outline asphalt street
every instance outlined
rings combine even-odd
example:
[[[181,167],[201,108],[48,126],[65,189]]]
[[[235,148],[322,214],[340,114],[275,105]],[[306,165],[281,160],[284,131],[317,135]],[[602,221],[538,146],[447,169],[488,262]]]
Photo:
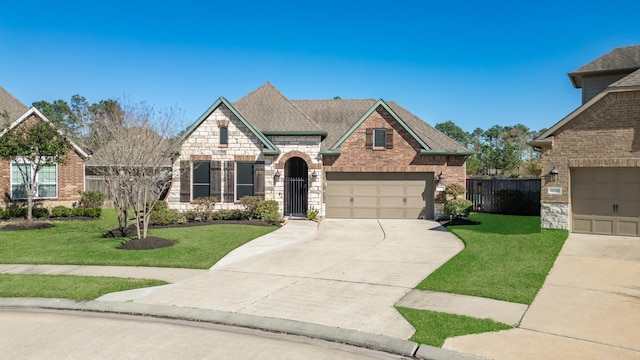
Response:
[[[17,309],[1,309],[0,314],[0,358],[7,359],[155,359],[310,359],[351,359],[355,360],[376,359],[403,359],[403,357],[347,345],[292,335],[279,334],[249,329],[204,323],[113,314],[66,311]]]

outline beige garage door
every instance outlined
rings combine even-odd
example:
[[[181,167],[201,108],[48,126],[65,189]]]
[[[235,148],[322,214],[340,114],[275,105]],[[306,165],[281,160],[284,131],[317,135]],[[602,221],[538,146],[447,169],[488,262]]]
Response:
[[[572,227],[573,232],[631,236],[640,236],[640,169],[634,168],[573,168],[571,172],[571,191]]]
[[[325,195],[327,211],[327,217],[334,218],[401,218],[412,219],[425,218],[429,219],[433,217],[433,173],[327,173],[327,181],[325,191]]]

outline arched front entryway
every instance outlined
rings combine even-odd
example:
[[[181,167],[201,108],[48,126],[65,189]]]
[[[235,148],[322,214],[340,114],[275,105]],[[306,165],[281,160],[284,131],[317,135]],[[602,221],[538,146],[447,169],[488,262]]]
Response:
[[[308,167],[306,161],[299,157],[292,157],[285,162],[285,176],[284,180],[285,192],[285,204],[284,208],[286,216],[305,216],[307,211],[308,199]]]

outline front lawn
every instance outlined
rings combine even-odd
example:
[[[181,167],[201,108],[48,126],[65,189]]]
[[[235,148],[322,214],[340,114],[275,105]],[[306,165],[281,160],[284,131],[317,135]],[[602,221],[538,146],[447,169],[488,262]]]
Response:
[[[465,243],[465,248],[448,262],[431,274],[416,287],[419,289],[477,296],[525,304],[531,304],[542,285],[568,235],[568,231],[540,229],[540,218],[533,216],[515,216],[478,213],[472,213],[469,219],[482,222],[478,225],[452,226],[447,228]]]
[[[477,296],[525,304],[531,304],[557,257],[568,235],[566,231],[540,229],[540,218],[529,216],[514,216],[477,213],[472,213],[469,220],[480,221],[480,225],[449,226],[449,230],[464,242],[465,248],[453,258],[431,274],[416,287],[418,289]],[[416,331],[410,340],[420,343],[435,346],[442,346],[446,338],[470,334],[511,329],[509,325],[496,322],[489,319],[477,319],[472,317],[397,307],[398,311],[415,327]]]
[[[460,315],[437,312],[425,310],[418,310],[401,307],[397,307],[397,309],[417,331],[412,336],[409,340],[422,344],[441,347],[447,338],[458,336],[511,329],[512,326],[488,319],[481,319]]]
[[[257,226],[226,224],[176,228],[150,229],[148,235],[178,241],[178,243],[170,247],[151,250],[119,250],[115,248],[127,239],[119,238],[101,238],[102,234],[116,227],[117,223],[113,209],[104,209],[102,219],[82,221],[74,220],[52,222],[57,226],[52,228],[35,230],[0,231],[0,263],[11,264],[63,264],[88,265],[149,266],[205,269],[209,268],[233,249],[251,240],[275,230],[276,226]]]
[[[55,298],[64,298],[81,301],[95,299],[105,294],[139,288],[163,285],[168,283],[159,280],[107,277],[74,276],[68,275],[51,275],[29,274],[24,275],[4,274],[0,274],[0,297],[32,297]]]

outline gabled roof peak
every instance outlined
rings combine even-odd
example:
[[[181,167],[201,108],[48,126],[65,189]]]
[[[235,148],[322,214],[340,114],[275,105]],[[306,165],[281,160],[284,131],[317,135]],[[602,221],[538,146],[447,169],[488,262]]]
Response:
[[[630,73],[640,68],[640,45],[632,45],[634,46],[619,47],[581,67],[574,71],[568,74],[575,88],[582,88],[582,77],[587,74],[602,73],[626,72]]]

